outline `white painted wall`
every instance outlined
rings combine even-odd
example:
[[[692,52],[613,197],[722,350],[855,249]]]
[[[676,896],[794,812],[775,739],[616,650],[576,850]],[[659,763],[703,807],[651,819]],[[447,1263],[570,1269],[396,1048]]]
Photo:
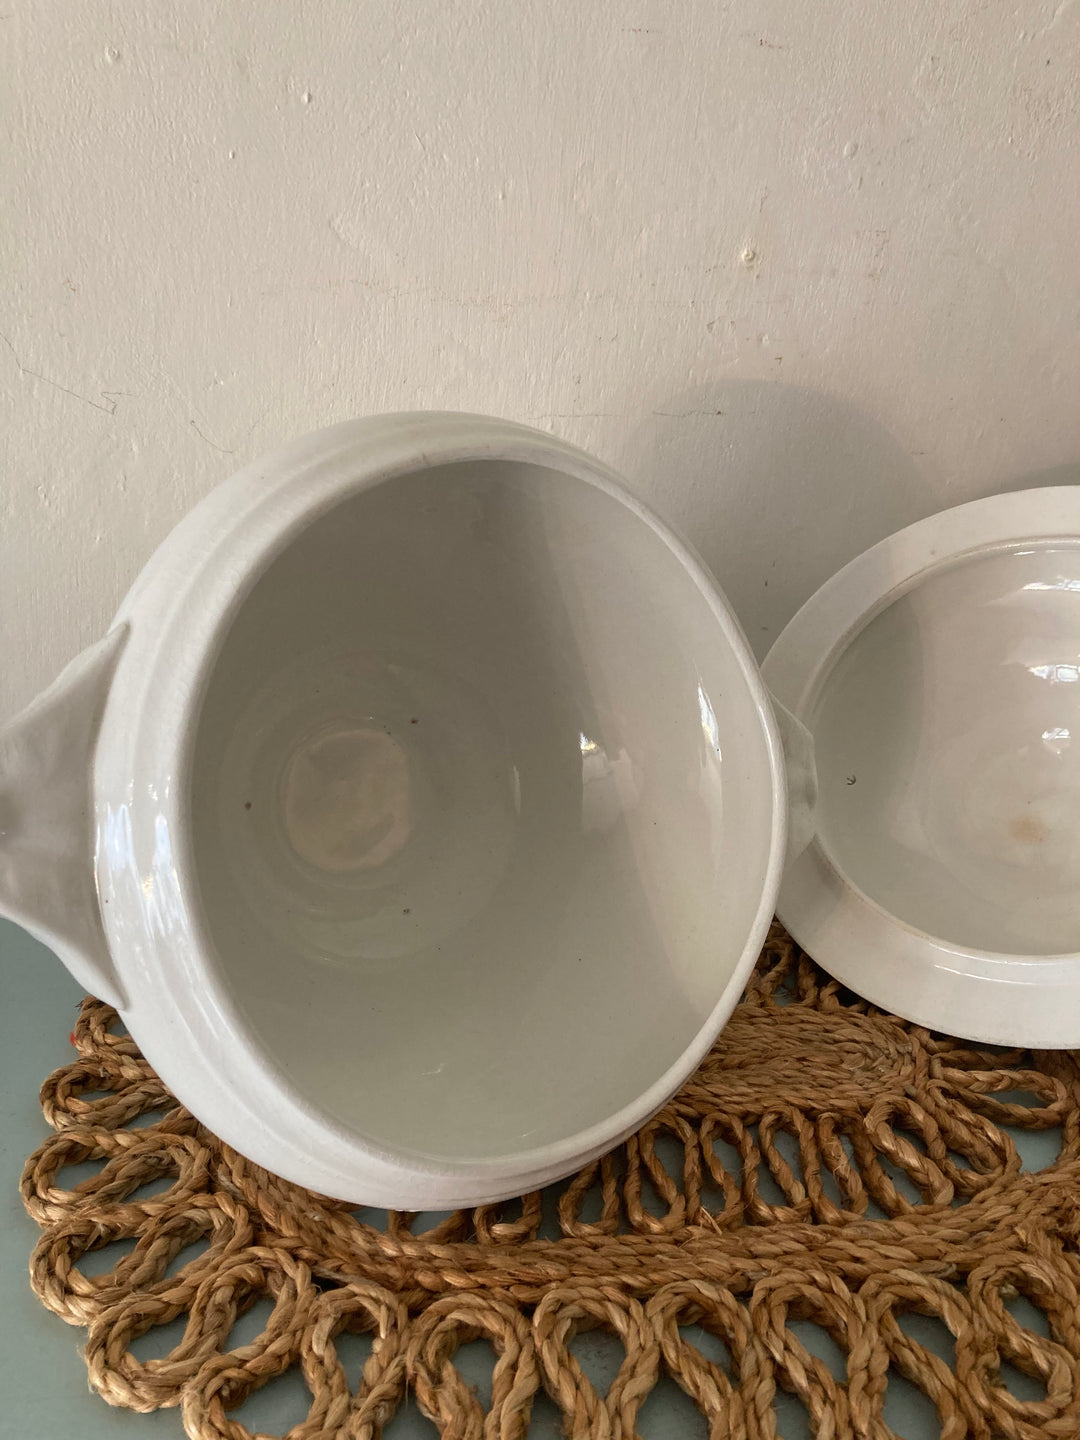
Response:
[[[0,715],[27,700],[72,653],[96,636],[152,547],[210,485],[289,435],[365,411],[432,405],[495,412],[547,427],[601,454],[693,538],[717,571],[759,648],[830,570],[888,530],[931,510],[1004,487],[1080,477],[1080,4],[1077,0],[635,0],[329,0],[309,4],[238,0],[5,0],[0,31],[5,67],[4,191],[8,204],[0,277],[3,478],[0,592]]]

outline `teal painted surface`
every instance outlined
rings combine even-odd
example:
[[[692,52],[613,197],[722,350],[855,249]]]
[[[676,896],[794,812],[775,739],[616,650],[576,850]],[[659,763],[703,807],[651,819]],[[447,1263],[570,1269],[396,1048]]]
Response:
[[[184,1434],[175,1411],[143,1415],[111,1409],[88,1389],[85,1367],[79,1353],[85,1331],[67,1325],[41,1305],[29,1287],[28,1259],[41,1232],[25,1213],[17,1190],[24,1160],[49,1133],[37,1102],[38,1087],[52,1070],[74,1058],[69,1038],[82,991],[50,952],[8,922],[0,922],[0,1211],[0,1436],[9,1440],[148,1440],[152,1437],[175,1440]]]
[[[183,1440],[183,1427],[175,1409],[142,1415],[110,1408],[88,1388],[80,1352],[84,1331],[66,1325],[40,1305],[28,1286],[27,1264],[39,1231],[22,1209],[17,1187],[24,1160],[48,1134],[36,1098],[44,1077],[73,1056],[68,1037],[82,992],[51,953],[10,924],[0,922],[0,1361],[0,1438],[9,1440]],[[299,1377],[291,1374],[267,1385],[232,1414],[253,1430],[279,1436],[306,1416],[307,1396]],[[676,1385],[664,1380],[642,1408],[638,1429],[645,1440],[687,1440],[706,1435],[706,1425]],[[939,1432],[933,1407],[917,1389],[901,1379],[890,1378],[885,1419],[903,1440],[927,1440]],[[622,1356],[614,1337],[599,1333],[577,1337],[573,1351],[598,1388],[607,1387]],[[459,1368],[483,1399],[488,1391],[493,1353],[482,1341],[459,1350]],[[1028,1169],[1039,1169],[1054,1157],[1057,1134],[1013,1132]],[[807,1413],[793,1396],[778,1396],[779,1429],[783,1440],[803,1440],[810,1435]],[[807,1321],[793,1325],[806,1347],[840,1374],[842,1357],[822,1330]],[[386,1440],[420,1440],[437,1432],[411,1405],[385,1430]],[[561,1434],[554,1406],[543,1396],[535,1409],[530,1440],[553,1440]],[[947,1357],[948,1337],[941,1326],[916,1316],[908,1329],[922,1343]],[[351,1380],[357,1380],[365,1351],[360,1337],[348,1337],[341,1356]],[[180,1335],[164,1327],[137,1345],[141,1357],[163,1353]],[[234,1327],[233,1343],[245,1343],[257,1334],[264,1316],[257,1306]],[[1013,1373],[1005,1381],[1022,1398],[1038,1398],[1026,1376]],[[1034,1330],[1046,1322],[1030,1305],[1016,1318]],[[687,1336],[708,1355],[711,1341],[696,1330]]]

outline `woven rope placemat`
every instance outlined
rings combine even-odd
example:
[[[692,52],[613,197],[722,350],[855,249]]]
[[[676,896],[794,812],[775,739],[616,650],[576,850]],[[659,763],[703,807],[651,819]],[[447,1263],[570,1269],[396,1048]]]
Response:
[[[641,1404],[665,1373],[694,1401],[714,1437],[775,1437],[777,1387],[801,1397],[816,1437],[890,1437],[882,1408],[890,1375],[900,1374],[934,1402],[943,1437],[1080,1437],[1080,1067],[1072,1053],[996,1051],[941,1037],[887,1015],[841,990],[775,926],[744,999],[699,1071],[662,1113],[625,1145],[554,1192],[452,1215],[420,1234],[414,1216],[393,1213],[382,1222],[273,1177],[215,1138],[174,1102],[107,1005],[87,999],[72,1037],[79,1057],[45,1082],[40,1101],[54,1133],[26,1163],[21,1194],[43,1233],[31,1260],[31,1283],[44,1304],[69,1323],[85,1327],[89,1381],[109,1403],[142,1411],[180,1405],[187,1434],[200,1440],[249,1440],[230,1412],[263,1382],[298,1364],[314,1401],[289,1440],[365,1440],[379,1435],[410,1393],[445,1436],[510,1438],[526,1434],[533,1400],[543,1389],[560,1412],[567,1435],[630,1440]],[[605,1396],[595,1391],[573,1351],[574,1334],[595,1328],[617,1336],[625,1357]],[[459,1346],[484,1337],[497,1355],[486,1410],[454,1364]],[[1008,1129],[1060,1130],[1059,1156],[1045,1169],[1028,1174]],[[137,1360],[130,1347],[149,1330],[187,1316],[181,1340],[164,1358]],[[374,1337],[358,1386],[350,1388],[334,1342],[346,1330]],[[820,1325],[847,1359],[842,1380],[798,1338],[798,1320]],[[911,1336],[910,1316],[933,1316],[953,1338],[951,1365]],[[264,1296],[274,1308],[253,1342],[228,1348],[236,1318]],[[109,1274],[82,1273],[82,1256],[119,1239],[137,1242]],[[1003,1383],[1002,1365],[1027,1373],[1046,1391],[1042,1400],[1021,1400]],[[1012,1312],[1021,1296],[1043,1313],[1045,1334],[1023,1326]],[[101,1171],[65,1189],[63,1167],[100,1160]],[[209,1240],[194,1260],[173,1264],[187,1246]],[[709,1332],[723,1347],[692,1343]]]

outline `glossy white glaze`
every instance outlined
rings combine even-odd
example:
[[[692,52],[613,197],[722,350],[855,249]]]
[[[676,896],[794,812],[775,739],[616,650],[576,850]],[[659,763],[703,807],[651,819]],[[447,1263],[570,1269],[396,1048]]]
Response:
[[[763,667],[769,685],[808,725],[815,739],[820,790],[815,843],[788,870],[780,897],[780,916],[820,963],[863,996],[932,1027],[975,1039],[1040,1046],[1076,1046],[1080,1038],[1080,486],[1006,494],[949,511],[901,532],[856,560],[812,598],[780,638]]]
[[[5,915],[30,929],[60,957],[75,977],[101,998],[119,1007],[126,1002],[123,987],[108,951],[91,861],[94,848],[93,759],[106,698],[128,633],[122,624],[71,662],[48,689],[0,732],[0,897]]]
[[[487,418],[427,413],[354,422],[299,441],[220,486],[176,530],[147,565],[116,619],[127,635],[106,700],[93,766],[100,914],[130,1030],[177,1096],[230,1143],[276,1172],[335,1196],[402,1208],[438,1208],[504,1198],[571,1171],[637,1127],[693,1069],[736,1001],[772,912],[786,837],[783,765],[769,702],[737,622],[698,561],[595,460],[548,436]]]

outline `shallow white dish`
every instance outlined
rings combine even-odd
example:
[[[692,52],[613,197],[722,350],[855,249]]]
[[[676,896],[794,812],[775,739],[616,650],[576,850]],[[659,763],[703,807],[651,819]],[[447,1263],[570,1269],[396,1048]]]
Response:
[[[786,870],[777,909],[794,936],[828,971],[867,999],[931,1028],[982,1041],[1050,1048],[1080,1046],[1080,486],[1002,494],[943,512],[886,539],[839,572],[810,599],[777,640],[762,668],[768,686],[814,735],[819,788],[814,841]]]

